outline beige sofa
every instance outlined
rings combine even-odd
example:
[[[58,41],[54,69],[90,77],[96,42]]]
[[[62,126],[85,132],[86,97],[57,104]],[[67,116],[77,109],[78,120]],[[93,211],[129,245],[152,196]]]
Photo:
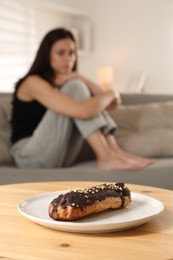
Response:
[[[0,184],[4,184],[26,182],[55,181],[95,181],[106,182],[115,181],[166,188],[173,190],[173,103],[173,95],[139,94],[121,94],[122,100],[122,104],[118,109],[111,112],[112,116],[119,126],[116,135],[116,137],[120,145],[126,150],[142,155],[156,158],[156,162],[146,169],[138,171],[116,170],[107,171],[97,169],[95,160],[86,160],[81,162],[83,155],[89,155],[89,151],[85,146],[81,154],[79,159],[76,164],[68,168],[50,169],[19,169],[15,166],[9,153],[10,143],[10,127],[11,103],[11,94],[5,93],[1,93],[0,96]]]

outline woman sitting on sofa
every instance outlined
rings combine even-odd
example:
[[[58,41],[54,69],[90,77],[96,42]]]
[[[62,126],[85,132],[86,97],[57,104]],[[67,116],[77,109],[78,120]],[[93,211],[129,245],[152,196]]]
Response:
[[[116,108],[119,102],[119,97],[115,90],[109,90],[103,93],[101,88],[86,78],[77,71],[77,53],[75,39],[71,32],[63,28],[59,28],[51,31],[45,36],[39,48],[34,61],[28,73],[21,79],[17,82],[13,98],[12,125],[12,135],[11,139],[13,144],[11,150],[12,155],[17,166],[23,168],[48,168],[63,167],[71,165],[75,160],[80,152],[84,140],[87,142],[95,154],[99,168],[108,170],[115,169],[141,169],[153,163],[152,159],[138,157],[121,150],[117,143],[113,134],[116,129],[116,125],[109,115],[106,110]]]

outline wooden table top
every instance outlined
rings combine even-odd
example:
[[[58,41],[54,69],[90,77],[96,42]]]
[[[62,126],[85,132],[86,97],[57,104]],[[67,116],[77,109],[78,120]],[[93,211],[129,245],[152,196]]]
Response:
[[[75,187],[88,187],[99,183],[93,182],[44,182],[42,183],[34,183],[16,184],[0,186],[0,259],[35,260],[46,260],[50,259],[70,260],[76,259],[85,260],[111,259],[126,260],[140,260],[144,259],[169,260],[173,259],[173,191],[144,186],[134,185],[127,185],[131,191],[151,196],[163,202],[165,209],[163,213],[141,226],[134,229],[111,233],[92,234],[72,233],[49,229],[35,223],[27,219],[18,212],[17,208],[18,202],[33,195],[51,191],[62,190]]]

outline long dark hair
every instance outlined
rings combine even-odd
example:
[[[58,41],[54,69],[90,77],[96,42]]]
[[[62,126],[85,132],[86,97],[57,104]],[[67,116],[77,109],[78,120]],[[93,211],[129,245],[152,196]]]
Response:
[[[27,76],[32,75],[38,75],[40,76],[51,83],[52,78],[53,74],[53,70],[50,65],[50,52],[53,44],[57,41],[64,39],[71,39],[76,44],[75,39],[73,35],[69,30],[63,28],[59,28],[51,31],[46,34],[41,43],[39,47],[34,61],[26,75],[22,78],[16,83],[16,88],[20,87],[19,86],[24,80]],[[76,71],[77,67],[77,57],[73,68],[72,71]]]

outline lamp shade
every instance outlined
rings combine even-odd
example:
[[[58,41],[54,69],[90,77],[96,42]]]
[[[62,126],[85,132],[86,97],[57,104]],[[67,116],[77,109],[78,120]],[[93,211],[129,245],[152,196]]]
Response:
[[[97,75],[98,81],[101,86],[104,90],[106,90],[110,89],[113,81],[113,68],[111,67],[99,67],[97,70]]]

